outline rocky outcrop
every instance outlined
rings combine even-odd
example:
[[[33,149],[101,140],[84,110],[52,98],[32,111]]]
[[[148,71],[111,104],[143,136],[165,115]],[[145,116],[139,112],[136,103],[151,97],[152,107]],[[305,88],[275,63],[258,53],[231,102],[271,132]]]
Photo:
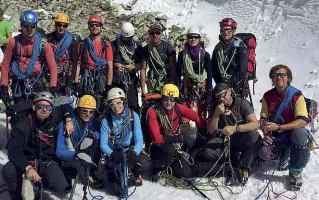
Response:
[[[11,21],[16,31],[20,29],[19,16],[22,10],[30,9],[36,12],[39,17],[39,27],[45,30],[47,33],[52,31],[54,27],[54,19],[57,13],[62,12],[69,14],[70,18],[70,24],[67,31],[78,34],[83,38],[89,34],[87,23],[87,20],[90,15],[96,13],[100,15],[104,21],[103,31],[102,35],[109,40],[113,40],[120,31],[121,22],[127,21],[132,23],[136,29],[135,39],[145,44],[148,40],[148,28],[150,24],[156,22],[161,24],[165,29],[164,38],[170,41],[178,48],[182,48],[187,38],[182,33],[184,32],[184,28],[175,26],[167,27],[167,20],[166,16],[158,16],[154,13],[143,13],[132,15],[121,14],[123,10],[129,11],[131,9],[131,5],[111,5],[110,1],[82,0],[44,0],[40,1],[26,0],[13,0],[7,1],[1,0],[1,6],[4,7],[6,15],[12,16]],[[203,39],[207,45],[207,40],[204,36]]]

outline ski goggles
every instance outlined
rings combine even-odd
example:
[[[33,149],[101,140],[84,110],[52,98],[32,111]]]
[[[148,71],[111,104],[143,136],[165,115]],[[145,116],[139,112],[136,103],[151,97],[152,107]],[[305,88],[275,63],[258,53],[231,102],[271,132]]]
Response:
[[[272,80],[274,78],[285,78],[287,75],[287,73],[274,73],[276,74],[272,74],[271,76]]]
[[[228,34],[233,32],[235,30],[231,29],[225,29],[224,28],[220,29],[220,32],[223,33],[228,33]]]
[[[53,106],[49,105],[39,104],[37,104],[36,107],[37,110],[42,109],[46,109],[48,111],[52,111],[53,110]]]
[[[57,23],[56,22],[56,26],[61,27],[59,28],[63,27],[61,28],[67,28],[69,26],[67,24]]]
[[[98,23],[93,23],[89,24],[90,29],[91,28],[96,27],[101,27],[102,25]]]
[[[189,39],[195,40],[200,39],[200,36],[196,35],[191,35],[186,37]]]
[[[162,34],[158,31],[156,32],[150,32],[150,35],[155,36],[153,35],[158,35]]]
[[[113,108],[114,107],[121,105],[123,105],[123,101],[119,101],[117,102],[109,103],[109,106]]]
[[[175,102],[176,100],[176,98],[162,97],[162,100],[165,102]]]
[[[85,114],[92,114],[96,111],[94,110],[88,109],[80,108],[79,107],[79,112],[83,112]]]

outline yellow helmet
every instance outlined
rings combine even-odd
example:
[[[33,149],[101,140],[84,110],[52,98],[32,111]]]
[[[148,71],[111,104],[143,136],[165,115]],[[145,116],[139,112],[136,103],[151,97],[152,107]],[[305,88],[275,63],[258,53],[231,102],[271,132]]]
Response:
[[[96,109],[96,101],[94,97],[90,95],[86,95],[82,96],[79,100],[78,105],[78,107],[92,109]]]
[[[55,22],[57,22],[69,24],[69,16],[66,14],[62,13],[58,13],[55,19]]]
[[[164,85],[162,89],[161,94],[163,96],[178,98],[179,96],[179,90],[177,86],[173,84],[168,84]]]

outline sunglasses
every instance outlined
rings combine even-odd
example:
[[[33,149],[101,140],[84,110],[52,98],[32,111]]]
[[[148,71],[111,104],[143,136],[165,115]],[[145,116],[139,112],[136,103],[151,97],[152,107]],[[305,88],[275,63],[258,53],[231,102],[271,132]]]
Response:
[[[39,104],[37,104],[36,107],[37,110],[42,109],[46,109],[48,111],[52,111],[53,110],[53,106],[49,105]]]
[[[175,98],[163,97],[162,96],[162,100],[166,102],[174,102],[177,100]]]
[[[158,31],[159,32],[150,32],[150,36],[151,34],[152,36],[154,35],[158,35],[162,34]]]
[[[102,25],[98,23],[93,23],[95,24],[89,24],[90,29],[91,28],[96,27],[101,27]]]
[[[228,33],[228,34],[233,32],[233,29],[220,29],[220,32],[223,33]]]
[[[66,28],[69,26],[66,24],[56,23],[56,26],[60,27],[61,29],[61,27]]]
[[[186,38],[195,40],[200,39],[200,36],[189,36]]]
[[[109,106],[113,108],[114,107],[121,105],[123,105],[123,101],[117,101],[119,102],[114,102],[109,104]]]
[[[36,27],[36,25],[23,25],[22,28],[30,28],[35,29]]]
[[[82,108],[79,108],[79,111],[84,113],[85,114],[92,114],[96,111],[94,110],[86,109]]]
[[[223,93],[219,95],[215,95],[216,99],[221,99],[226,97],[228,90]]]
[[[276,73],[272,75],[271,76],[272,80],[274,78],[285,78],[287,75],[287,73]]]

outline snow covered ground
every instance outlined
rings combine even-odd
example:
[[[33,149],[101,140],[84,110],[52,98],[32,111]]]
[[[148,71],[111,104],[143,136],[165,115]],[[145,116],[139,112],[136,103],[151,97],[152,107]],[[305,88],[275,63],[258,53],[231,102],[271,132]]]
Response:
[[[195,26],[201,27],[203,32],[210,40],[207,52],[212,53],[214,47],[218,41],[219,28],[218,23],[223,17],[233,17],[238,23],[238,32],[253,32],[257,37],[257,72],[259,81],[256,85],[256,95],[253,96],[256,113],[259,118],[260,106],[259,102],[264,92],[271,88],[271,82],[268,77],[269,69],[276,64],[286,64],[292,69],[294,78],[293,85],[302,90],[306,97],[313,98],[318,101],[319,97],[318,91],[319,81],[318,75],[319,69],[319,0],[206,0],[204,1],[194,0],[110,0],[114,4],[119,3],[132,4],[132,13],[147,12],[157,12],[161,15],[166,14],[169,19],[169,25],[177,25],[186,27]],[[157,183],[151,183],[145,179],[143,186],[137,189],[130,199],[179,199],[183,200],[192,199],[201,199],[200,195],[194,191],[177,189],[164,187]],[[315,186],[319,185],[319,172],[316,170],[319,163],[319,156],[318,149],[312,152],[308,165],[304,171],[304,178],[305,182],[301,190],[297,194],[297,199],[318,199],[319,188]],[[242,193],[234,195],[229,194],[223,188],[221,191],[225,199],[255,199],[266,185],[264,166],[262,169],[253,174],[250,178]],[[272,178],[275,192],[282,192],[286,190],[288,172],[276,172]],[[222,199],[217,191],[205,191],[205,194],[212,199]],[[8,161],[4,149],[0,154],[0,168]],[[104,199],[117,199],[108,195],[101,191],[92,190],[94,195],[104,195]],[[78,186],[74,199],[82,199],[82,187]],[[9,199],[7,193],[0,194],[0,199]],[[3,117],[0,121],[0,126],[4,128]],[[287,196],[293,197],[293,193],[288,191]],[[260,199],[266,199],[266,193]],[[276,199],[285,199],[285,197],[281,196]],[[51,196],[52,199],[59,199],[58,197]],[[0,176],[0,183],[4,183],[2,179]],[[270,199],[274,199],[274,194]],[[237,192],[239,188],[235,188]]]

